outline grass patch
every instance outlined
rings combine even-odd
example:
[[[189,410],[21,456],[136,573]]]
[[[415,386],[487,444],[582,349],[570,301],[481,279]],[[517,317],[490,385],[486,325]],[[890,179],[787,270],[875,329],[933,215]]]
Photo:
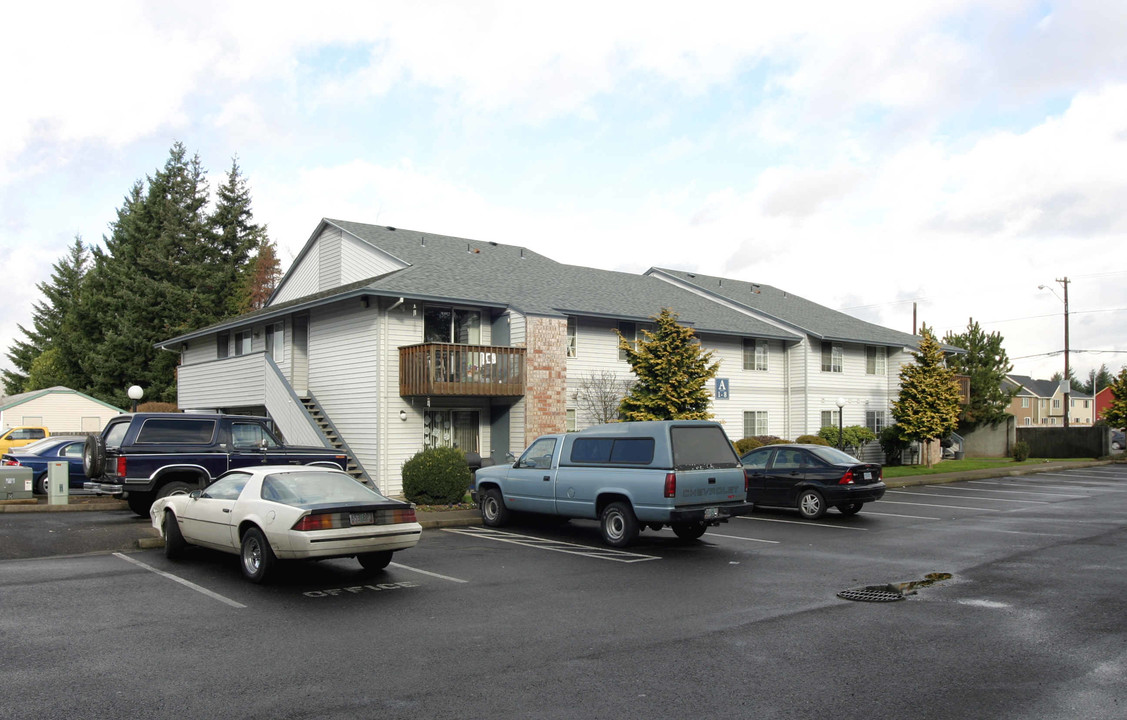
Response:
[[[928,468],[924,465],[908,466],[884,466],[883,471],[884,478],[894,478],[987,469],[995,469],[999,470],[1022,466],[1038,465],[1050,462],[1076,462],[1090,460],[1090,458],[1056,459],[1031,458],[1022,462],[1016,462],[1010,458],[968,458],[961,460],[946,460],[935,464],[932,468]]]

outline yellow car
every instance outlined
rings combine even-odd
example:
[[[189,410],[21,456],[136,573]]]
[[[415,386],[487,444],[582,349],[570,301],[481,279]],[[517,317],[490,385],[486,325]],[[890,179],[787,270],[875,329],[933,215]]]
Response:
[[[20,426],[11,429],[0,435],[0,455],[9,452],[10,449],[27,445],[50,436],[50,433],[47,428],[42,427]]]

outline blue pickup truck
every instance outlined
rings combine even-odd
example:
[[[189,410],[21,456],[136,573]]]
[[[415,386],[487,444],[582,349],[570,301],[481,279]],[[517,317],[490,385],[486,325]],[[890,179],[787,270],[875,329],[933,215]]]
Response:
[[[147,517],[153,500],[175,494],[186,494],[206,486],[229,469],[257,465],[321,465],[343,470],[348,468],[348,455],[330,447],[306,447],[288,446],[279,441],[265,417],[211,414],[163,413],[122,414],[110,420],[100,435],[88,438],[83,449],[83,466],[89,481],[84,484],[84,489],[125,499],[133,513]]]
[[[698,539],[708,527],[751,512],[743,467],[721,425],[708,421],[653,421],[618,423],[595,426],[576,433],[547,435],[537,438],[514,464],[485,467],[475,473],[474,495],[486,526],[496,527],[506,524],[512,511],[599,520],[603,542],[616,548],[631,544],[643,528],[659,530],[668,525],[681,539]]]

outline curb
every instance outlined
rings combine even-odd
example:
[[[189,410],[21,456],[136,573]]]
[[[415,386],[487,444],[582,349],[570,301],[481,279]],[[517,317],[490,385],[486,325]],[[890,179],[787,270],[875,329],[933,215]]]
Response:
[[[37,499],[23,500],[0,501],[0,513],[30,513],[53,512],[83,512],[117,510],[129,509],[127,503],[123,501],[104,498],[79,500],[75,498],[70,498],[70,502],[66,505],[40,503]]]

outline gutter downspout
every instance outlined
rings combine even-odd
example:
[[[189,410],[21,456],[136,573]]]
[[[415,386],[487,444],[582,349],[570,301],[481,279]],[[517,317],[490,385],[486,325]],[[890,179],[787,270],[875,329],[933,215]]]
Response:
[[[388,308],[386,312],[389,313],[397,307],[404,303],[405,300],[404,297],[400,297],[399,299]]]

